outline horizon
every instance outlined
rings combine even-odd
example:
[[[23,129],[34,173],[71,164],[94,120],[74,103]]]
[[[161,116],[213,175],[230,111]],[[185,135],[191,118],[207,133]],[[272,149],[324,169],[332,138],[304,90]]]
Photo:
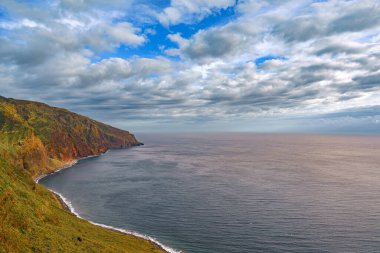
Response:
[[[374,0],[328,1],[264,1],[206,0],[188,1],[184,0],[140,1],[127,0],[93,1],[54,0],[50,1],[15,1],[5,0],[0,3],[0,81],[2,88],[1,96],[42,102],[51,106],[62,107],[74,112],[137,134],[143,133],[170,132],[218,133],[229,132],[309,134],[380,135],[380,3]]]

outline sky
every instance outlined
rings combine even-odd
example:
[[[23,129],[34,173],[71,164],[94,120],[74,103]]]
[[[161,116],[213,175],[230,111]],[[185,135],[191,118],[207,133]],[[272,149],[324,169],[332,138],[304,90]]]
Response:
[[[133,132],[231,132],[301,132],[357,134],[380,134],[380,0],[265,0],[99,0],[0,0],[0,96],[38,101],[67,109]]]

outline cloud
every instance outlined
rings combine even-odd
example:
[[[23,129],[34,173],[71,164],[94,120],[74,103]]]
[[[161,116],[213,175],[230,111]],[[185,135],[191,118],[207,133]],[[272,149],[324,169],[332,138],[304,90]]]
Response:
[[[128,7],[134,2],[130,0],[110,0],[106,1],[102,0],[62,0],[58,2],[60,3],[60,5],[63,9],[67,9],[71,11],[81,12],[82,11],[87,11],[91,9],[108,9],[123,8]]]
[[[41,44],[45,43],[44,40],[48,40],[49,42],[56,43],[64,49],[71,46],[75,49],[82,49],[90,46],[98,50],[112,50],[122,44],[130,46],[142,45],[145,41],[145,37],[141,33],[141,29],[133,26],[133,24],[122,20],[115,22],[115,19],[121,18],[125,15],[123,11],[130,3],[130,1],[112,1],[108,2],[93,0],[95,1],[63,1],[58,4],[50,4],[50,6],[29,6],[25,3],[10,1],[6,1],[2,3],[3,7],[7,12],[12,14],[10,19],[0,20],[0,28],[7,30],[12,32],[10,37],[29,44],[31,41],[35,41],[37,37],[41,40]],[[75,6],[81,10],[67,8]]]
[[[280,18],[278,23],[273,26],[273,33],[283,38],[288,42],[300,42],[348,32],[356,32],[378,27],[380,23],[380,5],[374,1],[371,0],[367,1],[347,1],[343,2],[335,1],[329,1],[311,4],[306,13],[299,10],[305,6],[302,4],[296,7],[294,11],[299,12],[293,18],[287,19],[283,16]]]
[[[46,30],[50,30],[44,24],[38,23],[32,20],[25,18],[27,19],[23,19],[17,22],[11,22],[7,21],[3,22],[0,23],[0,28],[8,30],[20,29],[25,28],[38,28]]]
[[[51,2],[43,8],[22,2],[5,0],[0,5],[8,13],[6,18],[0,18],[0,85],[4,96],[43,101],[58,106],[66,107],[80,113],[124,127],[142,125],[147,129],[162,126],[170,130],[170,123],[192,131],[198,124],[203,127],[215,127],[218,123],[236,120],[245,124],[244,130],[255,127],[248,122],[265,118],[262,122],[276,122],[285,124],[284,118],[298,118],[292,122],[302,126],[307,120],[317,125],[320,119],[341,124],[362,125],[352,123],[364,119],[357,113],[350,114],[351,122],[340,116],[332,119],[335,112],[354,112],[362,108],[373,108],[376,112],[380,99],[380,41],[379,4],[375,1],[239,1],[171,1],[169,6],[160,7],[147,1],[136,3],[132,1],[63,1]],[[197,27],[197,22],[205,17],[228,7],[235,8],[236,16],[216,25]],[[152,40],[160,39],[160,30],[168,33],[162,40],[165,50],[158,50],[151,56],[142,52],[146,48],[153,51]],[[198,28],[190,31],[172,28],[179,24]],[[241,129],[235,124],[229,126]]]
[[[353,81],[359,86],[360,90],[373,89],[379,89],[380,87],[380,73],[377,73],[368,75],[362,76],[358,76],[353,78]]]
[[[204,34],[198,32],[198,36],[188,48],[184,49],[184,51],[189,57],[193,58],[197,58],[210,57],[215,58],[222,57],[227,54],[234,50],[238,45],[240,41],[240,37],[234,33],[223,32],[225,33],[218,33],[216,30],[215,33],[208,32]]]
[[[344,8],[342,14],[337,17],[333,21],[329,26],[328,33],[352,32],[365,30],[374,27],[378,26],[380,23],[380,4],[373,1],[362,1],[361,3],[357,2]]]
[[[95,50],[109,50],[117,47],[121,44],[125,44],[131,46],[135,46],[140,45],[145,42],[145,38],[143,35],[139,35],[140,29],[133,27],[131,23],[125,22],[121,22],[114,24],[103,24],[93,27],[86,32],[84,39],[85,43],[92,46]]]
[[[232,23],[225,26],[211,28],[207,30],[201,30],[189,39],[182,38],[179,34],[169,35],[169,39],[178,44],[179,48],[176,50],[171,49],[166,52],[172,55],[179,55],[184,59],[189,58],[194,61],[209,62],[216,59],[232,57],[238,54],[243,54],[243,51],[248,51],[252,43],[256,42],[255,33],[256,27],[244,27],[244,23]]]
[[[234,6],[235,2],[234,0],[179,0],[171,0],[170,6],[166,8],[161,12],[157,16],[159,21],[165,26],[174,25],[181,23],[190,23],[198,21],[202,19],[207,16],[211,15],[212,13],[221,9],[225,9],[229,7]]]
[[[303,122],[304,126],[303,131],[308,132],[331,133],[360,134],[366,134],[371,135],[380,133],[380,106],[365,106],[363,107],[356,107],[348,108],[331,113],[311,115],[306,116],[307,120],[305,118],[296,118],[290,119],[293,121]],[[297,126],[293,131],[296,130],[297,132]]]

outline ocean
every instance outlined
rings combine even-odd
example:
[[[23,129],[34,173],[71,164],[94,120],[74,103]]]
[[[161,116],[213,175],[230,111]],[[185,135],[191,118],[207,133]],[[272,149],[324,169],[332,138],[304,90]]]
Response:
[[[122,150],[112,150],[103,155],[82,160],[72,167],[41,179],[40,183],[61,194],[70,201],[75,210],[81,217],[99,223],[151,236],[172,249],[183,252],[205,253],[300,252],[380,252],[380,137],[362,136],[333,136],[278,134],[215,133],[211,134],[141,134],[136,137],[146,145]]]

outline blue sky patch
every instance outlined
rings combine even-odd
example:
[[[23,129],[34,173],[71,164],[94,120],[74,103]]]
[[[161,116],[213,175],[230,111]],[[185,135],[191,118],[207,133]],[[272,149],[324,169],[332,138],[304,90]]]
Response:
[[[168,35],[180,33],[183,38],[188,39],[201,30],[205,30],[211,27],[221,26],[229,22],[237,17],[234,6],[214,12],[197,23],[189,24],[183,24],[183,23],[166,27],[158,23],[145,26],[142,33],[151,30],[155,32],[151,33],[146,33],[146,41],[141,45],[134,47],[123,45],[119,46],[116,50],[98,53],[96,58],[92,60],[96,62],[102,59],[113,57],[118,57],[127,59],[136,55],[148,58],[153,58],[160,55],[163,55],[163,50],[171,48],[176,48],[177,44],[168,39]],[[159,5],[165,5],[165,1],[160,1]],[[119,19],[118,20],[114,20],[114,22],[124,21]]]
[[[255,63],[257,67],[261,67],[263,63],[264,64],[266,61],[275,60],[288,60],[288,58],[281,56],[271,55],[267,55],[256,59],[255,62]]]

